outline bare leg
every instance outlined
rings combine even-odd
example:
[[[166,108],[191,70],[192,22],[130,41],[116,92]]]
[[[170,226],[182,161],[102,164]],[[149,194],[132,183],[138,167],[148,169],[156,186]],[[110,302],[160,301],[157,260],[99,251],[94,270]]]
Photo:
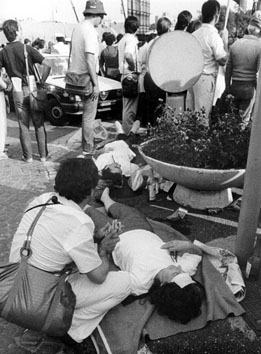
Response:
[[[153,231],[152,227],[146,218],[138,209],[131,207],[127,205],[116,202],[110,198],[109,193],[109,188],[105,188],[100,199],[103,203],[107,213],[114,219],[117,219],[121,221],[124,227],[124,232],[136,229],[141,229],[151,231]]]

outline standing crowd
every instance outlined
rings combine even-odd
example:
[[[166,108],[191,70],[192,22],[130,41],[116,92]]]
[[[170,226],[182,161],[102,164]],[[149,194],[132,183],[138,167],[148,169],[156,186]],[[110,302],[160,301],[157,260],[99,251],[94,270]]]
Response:
[[[92,155],[94,151],[94,121],[96,116],[99,95],[98,74],[120,81],[124,85],[130,79],[137,82],[137,92],[133,94],[123,94],[122,103],[122,122],[124,133],[128,135],[136,119],[144,126],[156,124],[156,118],[155,111],[159,103],[166,100],[166,92],[155,84],[148,69],[148,60],[152,46],[157,39],[172,29],[172,23],[166,16],[158,19],[155,30],[147,36],[147,40],[142,46],[138,39],[139,21],[136,16],[128,16],[124,23],[125,34],[116,36],[110,32],[104,32],[102,38],[103,50],[101,46],[96,29],[101,23],[106,13],[101,1],[87,1],[85,10],[83,12],[84,20],[76,25],[73,31],[69,46],[62,34],[56,33],[56,44],[48,42],[48,48],[44,49],[44,41],[38,38],[32,44],[27,38],[22,45],[17,21],[11,20],[5,21],[2,28],[9,43],[0,51],[0,63],[1,77],[9,77],[10,83],[6,89],[6,83],[1,85],[1,89],[12,91],[16,114],[18,119],[20,139],[22,150],[22,159],[26,162],[32,162],[32,149],[29,131],[31,120],[35,129],[37,144],[41,161],[45,162],[48,155],[46,131],[44,125],[44,113],[32,109],[30,104],[31,98],[30,94],[32,90],[27,78],[35,76],[34,66],[39,63],[43,68],[43,73],[37,85],[43,87],[50,70],[42,53],[58,53],[69,56],[70,70],[78,75],[85,75],[92,88],[90,96],[82,96],[83,104],[82,133],[82,156]],[[204,62],[202,73],[198,81],[192,87],[187,90],[185,108],[194,111],[199,111],[203,108],[205,112],[205,125],[209,126],[211,122],[211,112],[218,98],[231,93],[234,97],[234,104],[246,125],[250,120],[253,110],[259,65],[261,21],[260,17],[255,14],[251,18],[245,35],[239,39],[228,49],[228,30],[219,28],[220,5],[217,0],[205,2],[202,6],[200,19],[193,20],[192,15],[189,11],[185,10],[178,15],[174,30],[190,33],[198,42],[203,52]],[[3,147],[6,134],[6,114],[3,112],[1,122],[1,158],[8,158]],[[28,76],[25,67],[25,55],[26,51],[28,59]],[[4,112],[5,103],[2,99],[2,111]]]

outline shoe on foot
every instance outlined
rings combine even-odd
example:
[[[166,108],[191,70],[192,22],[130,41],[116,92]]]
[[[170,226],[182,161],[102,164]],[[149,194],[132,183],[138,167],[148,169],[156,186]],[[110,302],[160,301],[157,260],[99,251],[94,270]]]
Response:
[[[133,124],[129,134],[131,133],[136,134],[137,134],[140,128],[140,122],[139,120],[135,120]]]
[[[32,158],[27,158],[24,156],[22,156],[22,161],[26,162],[27,163],[32,163],[33,162],[33,158],[31,157]]]
[[[100,178],[96,187],[94,190],[93,194],[93,198],[98,202],[100,202],[102,194],[103,194],[104,190],[108,187],[112,187],[113,185],[112,181],[111,180],[107,180],[102,178]]]
[[[45,157],[41,157],[40,160],[41,162],[45,163],[47,160],[47,158]]]
[[[124,131],[122,126],[120,122],[119,121],[115,121],[114,125],[115,124],[116,133],[119,134],[124,134]]]

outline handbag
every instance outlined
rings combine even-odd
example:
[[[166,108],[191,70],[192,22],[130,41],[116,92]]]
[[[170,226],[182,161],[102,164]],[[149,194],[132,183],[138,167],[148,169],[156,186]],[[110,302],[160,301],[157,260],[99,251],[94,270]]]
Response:
[[[29,75],[28,54],[26,49],[26,45],[24,45],[24,51],[26,67],[26,73],[29,90],[29,93],[30,107],[32,111],[40,111],[44,112],[46,107],[47,101],[47,91],[45,87],[44,86],[40,86],[40,84],[37,85],[34,75]]]
[[[83,96],[87,96],[91,95],[93,89],[91,79],[89,74],[88,73],[78,74],[74,72],[72,72],[68,70],[65,76],[65,90],[70,94],[78,95]]]
[[[139,91],[138,90],[138,80],[139,76],[136,72],[132,72],[125,76],[123,80],[122,81],[122,93],[123,97],[129,98],[133,98],[138,96]]]
[[[40,205],[42,207],[32,223],[29,229],[23,245],[20,251],[21,257],[21,261],[16,263],[0,263],[0,313],[1,317],[10,322],[28,329],[39,331],[52,336],[62,336],[66,334],[70,327],[75,306],[76,298],[70,284],[66,279],[73,268],[68,265],[62,271],[54,272],[48,272],[38,268],[28,263],[28,260],[32,253],[30,245],[33,232],[36,224],[47,205],[54,205],[58,202],[49,203],[51,197],[46,204]]]
[[[65,90],[70,94],[84,96],[90,96],[93,90],[93,86],[92,83],[91,78],[88,72],[87,72],[80,74],[70,71],[70,64],[72,47],[72,43],[71,43],[69,56],[68,63],[68,68],[67,72],[65,76]]]

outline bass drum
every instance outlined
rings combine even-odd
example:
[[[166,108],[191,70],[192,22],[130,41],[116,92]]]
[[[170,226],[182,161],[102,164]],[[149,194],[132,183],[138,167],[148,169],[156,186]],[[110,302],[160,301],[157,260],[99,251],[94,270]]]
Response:
[[[177,30],[175,31],[166,33],[158,37],[151,46],[148,57],[147,67],[153,81],[159,88],[169,93],[177,93],[182,92],[193,86],[197,81],[201,75],[204,63],[204,56],[198,41],[189,33]]]

